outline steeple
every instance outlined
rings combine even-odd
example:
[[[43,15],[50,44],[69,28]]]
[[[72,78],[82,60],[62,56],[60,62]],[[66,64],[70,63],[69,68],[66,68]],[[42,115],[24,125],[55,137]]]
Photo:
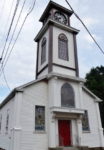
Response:
[[[58,4],[54,2],[50,1],[42,15],[40,19],[40,20],[43,24],[42,28],[41,29],[35,38],[35,40],[37,43],[37,59],[36,78],[39,78],[50,73],[56,73],[64,75],[76,76],[78,77],[79,76],[78,63],[77,52],[76,35],[80,31],[70,26],[70,18],[73,13],[69,10],[67,8],[63,7]]]

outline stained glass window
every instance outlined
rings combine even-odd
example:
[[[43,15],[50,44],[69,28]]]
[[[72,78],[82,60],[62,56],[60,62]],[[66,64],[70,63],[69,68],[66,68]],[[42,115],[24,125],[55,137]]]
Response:
[[[82,130],[85,131],[89,131],[90,130],[89,126],[88,115],[88,113],[86,109],[84,115],[83,113],[82,122]]]
[[[41,48],[41,64],[43,64],[46,60],[46,38],[44,37],[42,41]]]
[[[6,132],[8,132],[9,120],[9,109],[7,112],[6,125]]]
[[[69,60],[68,53],[68,40],[66,36],[67,35],[61,34],[60,33],[58,40],[58,44],[59,48],[58,53],[60,59],[67,60],[68,61]]]
[[[62,86],[61,91],[61,106],[64,107],[75,107],[74,95],[74,91],[72,87],[69,83],[66,83]]]
[[[35,106],[35,130],[40,131],[44,131],[45,129],[45,107],[43,106]]]

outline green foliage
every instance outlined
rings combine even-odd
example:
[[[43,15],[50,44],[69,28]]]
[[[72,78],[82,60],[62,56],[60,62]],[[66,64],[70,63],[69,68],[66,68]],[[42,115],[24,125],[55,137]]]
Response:
[[[102,122],[103,129],[104,128],[104,66],[99,66],[101,67],[92,68],[89,73],[86,74],[86,81],[85,86],[89,89],[96,95],[101,99],[103,100],[100,104],[99,107],[100,105],[100,110]]]
[[[86,83],[85,84],[87,88],[88,88],[96,95],[100,98],[104,100],[104,66],[99,66],[101,67],[92,68],[90,72],[88,74],[87,72],[86,79]]]

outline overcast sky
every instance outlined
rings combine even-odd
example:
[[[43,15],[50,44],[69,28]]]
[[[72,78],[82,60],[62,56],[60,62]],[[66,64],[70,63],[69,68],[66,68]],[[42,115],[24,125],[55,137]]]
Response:
[[[36,44],[33,39],[36,35],[42,26],[42,25],[39,21],[39,19],[41,15],[49,1],[50,0],[36,0],[36,4],[34,9],[33,11],[27,19],[20,35],[12,52],[8,62],[5,68],[4,72],[11,90],[16,87],[30,81],[35,79],[36,57]],[[76,12],[84,22],[92,34],[96,39],[102,48],[103,50],[104,48],[104,0],[69,0],[70,3]],[[72,26],[80,30],[80,32],[77,37],[78,55],[79,62],[80,76],[84,78],[86,73],[89,72],[92,67],[101,66],[99,65],[104,65],[104,56],[92,40],[84,28],[78,20],[73,15],[71,18],[71,26]],[[13,10],[16,3],[16,0],[1,0],[0,3],[0,56],[5,42],[5,41],[8,28],[10,24],[11,18],[13,14]],[[9,93],[10,92],[4,80],[3,76],[1,76],[0,79],[0,101],[2,101]],[[27,0],[26,3],[24,10],[23,10],[21,18],[19,24],[12,42],[12,44],[14,43],[16,36],[27,12],[32,3],[33,0]],[[56,2],[68,8],[67,4],[66,4],[65,0],[53,0]],[[24,0],[20,0],[21,2],[16,16],[19,16],[18,15],[21,9],[22,4]],[[12,30],[12,32],[17,19],[17,17],[16,17],[13,25]],[[9,16],[10,13],[10,18]],[[11,33],[10,36],[11,38]]]

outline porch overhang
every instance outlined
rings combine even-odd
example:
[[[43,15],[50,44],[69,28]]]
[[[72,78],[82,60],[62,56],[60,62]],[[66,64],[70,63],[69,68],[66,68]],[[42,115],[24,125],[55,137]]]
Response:
[[[53,114],[53,118],[66,119],[81,119],[83,114],[84,114],[84,110],[83,109],[73,108],[59,107],[51,107],[51,111]]]

